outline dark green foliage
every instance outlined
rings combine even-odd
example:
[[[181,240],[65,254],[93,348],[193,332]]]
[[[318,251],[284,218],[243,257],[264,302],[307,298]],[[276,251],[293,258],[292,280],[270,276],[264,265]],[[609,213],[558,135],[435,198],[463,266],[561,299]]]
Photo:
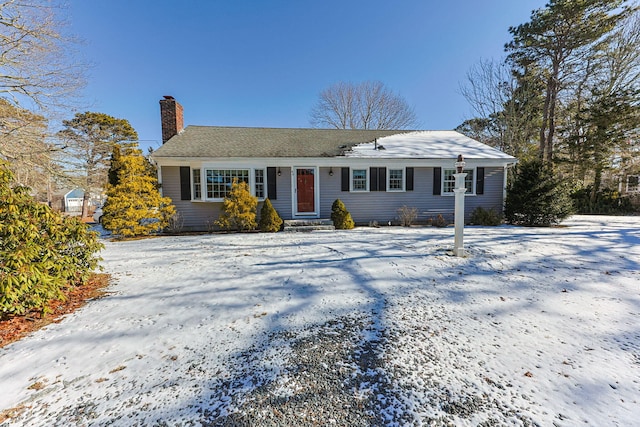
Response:
[[[265,200],[261,209],[260,216],[259,227],[261,231],[266,232],[275,232],[279,231],[282,225],[283,221],[277,212],[268,198]]]
[[[121,156],[122,158],[122,152],[120,144],[114,144],[110,160],[110,166],[108,172],[108,183],[110,186],[114,186],[118,185],[119,181],[118,175],[122,165]]]
[[[39,310],[44,313],[49,301],[63,297],[62,288],[82,284],[97,267],[100,259],[96,254],[103,247],[99,240],[98,233],[89,231],[87,226],[74,218],[65,218],[45,205],[37,202],[30,196],[27,187],[11,187],[12,177],[5,164],[0,163],[0,319],[24,314],[32,310]]]
[[[558,223],[573,213],[573,206],[567,186],[553,176],[552,169],[537,159],[522,163],[516,167],[513,179],[508,188],[505,211],[505,218],[508,223],[531,226],[546,226]]]
[[[347,210],[344,204],[340,199],[336,199],[332,205],[332,209],[331,218],[336,229],[353,229],[355,225],[353,220],[350,214]]]
[[[472,212],[470,220],[471,224],[475,225],[492,226],[496,226],[502,224],[502,217],[500,213],[493,209],[486,210],[481,207],[478,207]]]
[[[595,195],[595,201],[593,198],[592,186],[588,186],[575,191],[571,194],[577,214],[621,214],[630,213],[634,211],[631,201],[628,197],[621,197],[617,191],[609,189],[605,189],[598,191]]]

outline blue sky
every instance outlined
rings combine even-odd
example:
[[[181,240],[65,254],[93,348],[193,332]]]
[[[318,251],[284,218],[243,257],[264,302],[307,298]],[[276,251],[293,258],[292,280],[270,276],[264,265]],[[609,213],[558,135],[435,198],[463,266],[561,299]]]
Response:
[[[544,6],[545,0],[400,0],[250,1],[234,0],[186,1],[164,0],[70,0],[67,19],[70,31],[84,41],[81,47],[82,56],[92,64],[84,94],[86,110],[101,112],[129,120],[138,132],[142,147],[160,145],[161,137],[158,101],[165,95],[172,95],[184,106],[186,125],[309,127],[309,113],[321,90],[339,81],[378,80],[404,97],[415,110],[422,129],[452,129],[470,116],[470,110],[459,89],[469,68],[481,59],[502,58],[504,45],[509,39],[508,27],[528,21],[531,11]]]

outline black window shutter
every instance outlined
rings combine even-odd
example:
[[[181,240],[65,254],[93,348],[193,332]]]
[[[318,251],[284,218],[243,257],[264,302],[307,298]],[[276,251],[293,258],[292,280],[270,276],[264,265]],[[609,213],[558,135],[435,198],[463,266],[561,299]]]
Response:
[[[277,172],[275,167],[267,167],[267,197],[271,200],[277,200],[277,188],[276,186]]]
[[[407,167],[406,170],[406,177],[405,190],[408,191],[413,191],[414,189],[414,168],[412,167]]]
[[[191,172],[190,167],[186,166],[182,166],[180,169],[180,182],[181,200],[191,200]]]
[[[348,192],[350,188],[349,181],[349,168],[344,166],[341,170],[341,191],[346,191]]]
[[[433,195],[441,195],[441,176],[442,168],[440,167],[435,167],[433,171]]]
[[[386,168],[382,167],[384,168],[379,168],[378,179],[378,191],[386,191]]]
[[[372,191],[378,191],[379,186],[378,185],[378,168],[374,167],[370,167],[370,186],[369,190]]]
[[[481,196],[484,192],[484,167],[478,167],[476,170],[476,194]]]

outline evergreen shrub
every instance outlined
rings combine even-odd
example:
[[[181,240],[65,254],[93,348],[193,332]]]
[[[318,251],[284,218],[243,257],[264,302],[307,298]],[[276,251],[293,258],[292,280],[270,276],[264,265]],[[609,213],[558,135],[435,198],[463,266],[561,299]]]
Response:
[[[61,299],[65,296],[62,291],[65,287],[81,285],[98,266],[100,258],[97,254],[103,247],[99,240],[99,233],[90,231],[88,226],[75,218],[66,218],[50,209],[47,205],[39,203],[30,196],[27,187],[11,187],[13,178],[5,163],[0,163],[0,320],[16,315],[23,315],[33,310],[38,310],[42,315],[46,314],[48,302],[55,299]]]
[[[499,226],[502,222],[502,215],[493,209],[486,210],[481,207],[477,207],[472,213],[470,219],[470,223],[474,225],[491,226]]]
[[[592,195],[593,189],[592,185],[575,190],[571,195],[577,213],[582,214],[624,214],[633,212],[634,208],[629,197],[622,197],[618,191],[610,189],[603,189],[596,193],[594,198]]]
[[[343,202],[339,199],[336,199],[332,205],[331,219],[336,229],[352,229],[356,226],[351,216]]]
[[[220,215],[215,224],[223,229],[229,230],[246,231],[255,229],[257,225],[256,220],[256,214],[258,201],[256,197],[251,195],[248,184],[234,180],[231,190],[228,195],[224,200]]]
[[[264,202],[261,209],[259,225],[260,230],[264,232],[275,232],[279,231],[282,225],[283,221],[277,212],[268,198]]]
[[[170,198],[161,196],[157,186],[157,180],[147,165],[148,161],[144,157],[139,149],[128,149],[119,159],[116,184],[107,186],[107,199],[103,208],[103,227],[118,236],[127,237],[145,236],[163,230],[169,226],[171,217],[175,214],[175,209]]]
[[[558,223],[573,213],[573,205],[569,192],[569,187],[554,176],[552,170],[538,159],[520,163],[515,169],[513,179],[508,187],[505,210],[505,220],[512,224],[531,226],[546,226]]]

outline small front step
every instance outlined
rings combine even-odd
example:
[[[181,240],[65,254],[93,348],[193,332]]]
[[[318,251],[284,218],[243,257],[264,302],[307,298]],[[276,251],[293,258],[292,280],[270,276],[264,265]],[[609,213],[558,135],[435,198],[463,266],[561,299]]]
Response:
[[[290,232],[304,232],[320,230],[335,230],[333,223],[330,219],[302,219],[298,220],[284,220],[284,226],[283,231]]]

